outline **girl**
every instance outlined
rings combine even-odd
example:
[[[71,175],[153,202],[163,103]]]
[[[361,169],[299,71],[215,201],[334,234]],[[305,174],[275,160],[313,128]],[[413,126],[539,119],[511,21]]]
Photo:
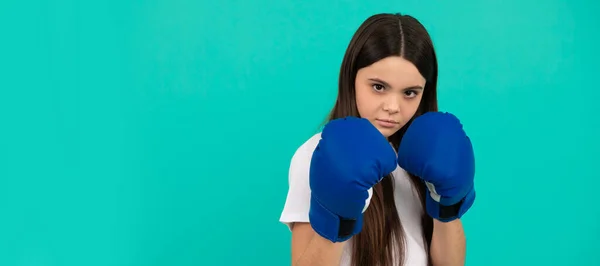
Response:
[[[310,265],[380,266],[403,265],[465,265],[465,239],[460,218],[472,205],[475,197],[473,182],[474,170],[474,158],[470,141],[463,131],[460,122],[451,114],[437,112],[436,86],[437,80],[437,62],[432,42],[425,28],[414,17],[398,14],[378,14],[370,17],[359,27],[348,46],[341,67],[337,100],[323,131],[313,136],[298,148],[291,160],[289,171],[289,190],[280,220],[292,230],[292,263],[299,266]]]

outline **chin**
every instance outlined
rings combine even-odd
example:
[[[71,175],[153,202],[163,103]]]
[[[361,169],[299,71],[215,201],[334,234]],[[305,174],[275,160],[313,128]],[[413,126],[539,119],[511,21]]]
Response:
[[[385,128],[377,126],[376,127],[382,135],[384,135],[386,138],[390,138],[389,137],[397,132],[398,132],[399,128]]]

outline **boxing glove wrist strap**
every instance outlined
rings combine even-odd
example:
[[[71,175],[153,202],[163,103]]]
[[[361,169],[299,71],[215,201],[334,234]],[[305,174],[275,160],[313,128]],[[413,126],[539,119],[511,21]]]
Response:
[[[459,202],[449,205],[443,205],[439,202],[434,199],[431,195],[428,195],[426,201],[426,206],[428,214],[433,218],[443,222],[448,222],[457,219],[461,218],[472,206],[474,202],[475,198],[475,191],[472,187],[469,191],[466,196],[462,198]]]
[[[311,206],[309,212],[309,219],[313,230],[321,236],[333,242],[342,242],[347,240],[355,234],[356,234],[356,228],[361,225],[360,218],[356,219],[344,219],[333,213],[320,204],[320,203],[316,197],[311,197]]]

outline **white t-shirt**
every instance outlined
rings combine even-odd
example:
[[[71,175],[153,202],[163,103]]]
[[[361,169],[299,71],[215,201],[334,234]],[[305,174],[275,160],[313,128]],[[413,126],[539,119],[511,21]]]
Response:
[[[402,168],[397,167],[393,173],[395,186],[394,191],[394,197],[399,217],[403,226],[406,244],[405,259],[403,264],[399,263],[395,265],[407,265],[414,266],[427,265],[427,256],[424,245],[421,222],[421,217],[424,211],[419,201],[418,192],[414,189],[407,173]],[[289,169],[289,188],[286,201],[280,217],[280,221],[288,226],[295,222],[309,222],[310,193],[309,180],[309,167],[313,152],[319,142],[321,134],[317,133],[298,148],[292,158]],[[352,240],[351,238],[345,246],[341,260],[340,266],[345,266],[350,265]]]

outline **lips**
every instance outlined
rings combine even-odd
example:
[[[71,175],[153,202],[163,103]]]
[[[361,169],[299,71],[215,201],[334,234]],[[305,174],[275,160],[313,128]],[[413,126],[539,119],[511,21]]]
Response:
[[[397,127],[399,123],[393,120],[383,119],[376,119],[377,124],[382,127],[385,128],[392,128]]]
[[[398,124],[398,122],[394,121],[395,120],[383,119],[376,119],[376,120],[389,123]]]

